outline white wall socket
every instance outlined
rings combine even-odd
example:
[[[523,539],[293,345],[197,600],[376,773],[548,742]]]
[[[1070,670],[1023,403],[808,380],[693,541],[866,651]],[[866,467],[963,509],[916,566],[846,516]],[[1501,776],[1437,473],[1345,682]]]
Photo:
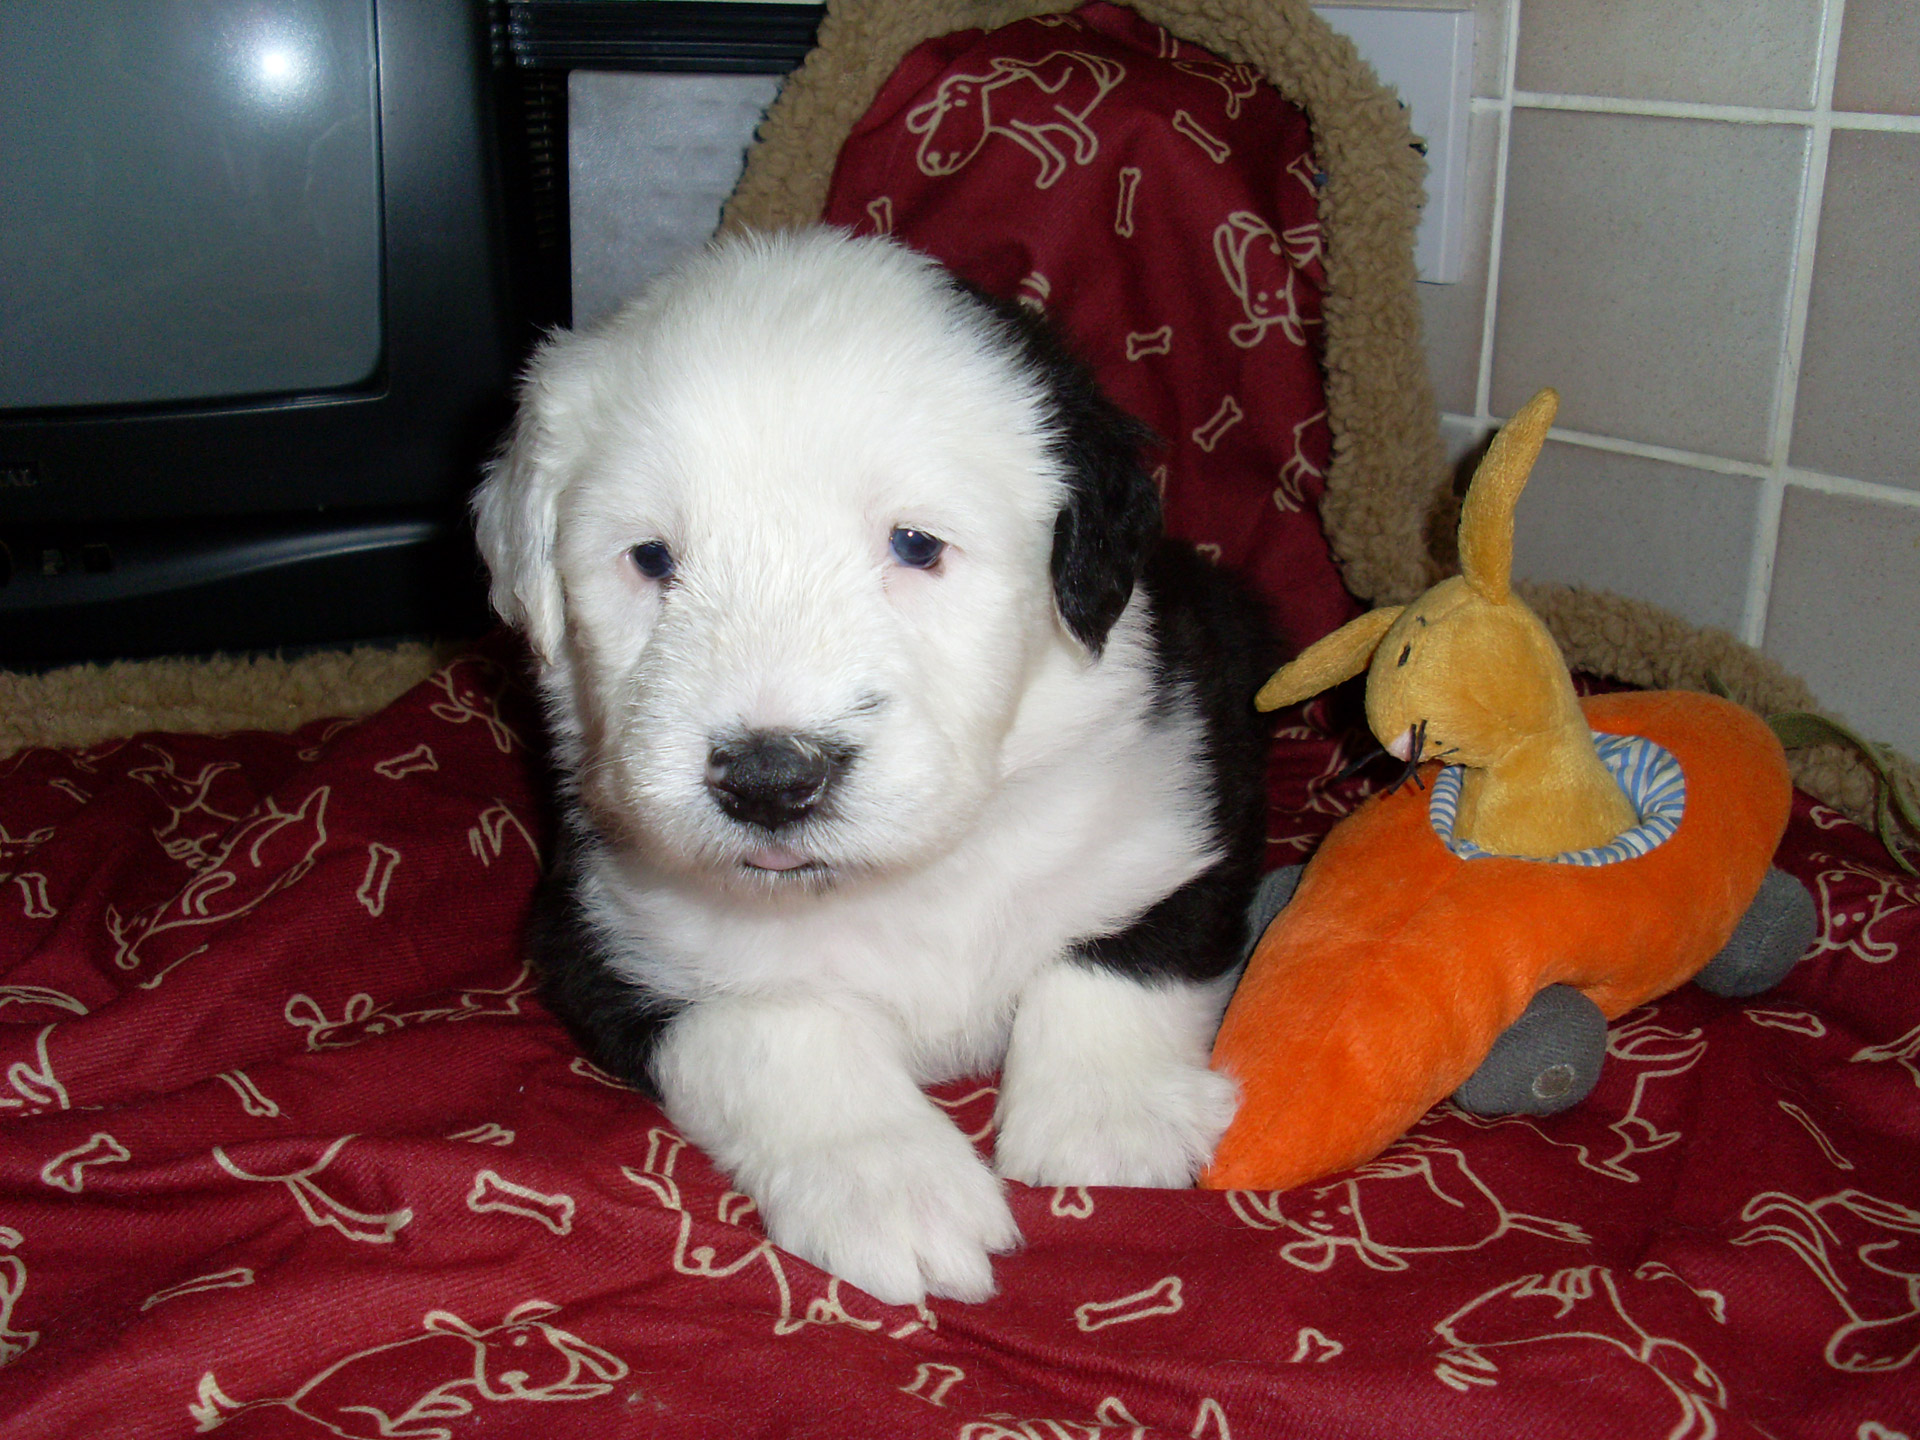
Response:
[[[1414,9],[1364,5],[1332,5],[1314,7],[1331,28],[1353,40],[1360,55],[1411,110],[1411,130],[1427,144],[1427,197],[1416,239],[1416,260],[1420,280],[1449,283],[1459,280],[1464,263],[1468,113],[1472,82],[1474,15],[1470,10]]]

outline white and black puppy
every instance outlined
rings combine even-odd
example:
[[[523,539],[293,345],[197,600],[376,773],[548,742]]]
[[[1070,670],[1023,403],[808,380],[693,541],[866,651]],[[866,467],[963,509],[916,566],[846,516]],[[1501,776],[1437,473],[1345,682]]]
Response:
[[[1000,1181],[921,1085],[1002,1067],[995,1155],[998,1175],[1032,1184],[1187,1185],[1206,1160],[1235,1108],[1234,1087],[1206,1061],[1244,935],[1263,839],[1263,731],[1250,703],[1272,660],[1251,605],[1191,549],[1160,540],[1158,498],[1139,454],[1145,436],[1026,312],[981,298],[902,246],[819,230],[720,242],[656,283],[602,329],[549,341],[532,364],[514,431],[474,502],[495,607],[531,641],[561,777],[563,836],[531,942],[551,1004],[606,1070],[659,1096],[669,1117],[755,1200],[774,1241],[892,1303],[992,1294],[991,1256],[1020,1241]]]

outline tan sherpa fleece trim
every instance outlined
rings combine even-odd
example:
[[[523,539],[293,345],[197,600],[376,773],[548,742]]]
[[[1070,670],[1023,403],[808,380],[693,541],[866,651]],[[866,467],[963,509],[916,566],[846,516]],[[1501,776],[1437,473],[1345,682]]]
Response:
[[[1422,522],[1446,475],[1436,407],[1425,367],[1412,240],[1422,202],[1425,161],[1414,147],[1406,112],[1360,59],[1350,41],[1332,31],[1303,0],[1209,0],[1189,6],[1138,0],[1136,13],[1228,61],[1253,65],[1310,117],[1317,160],[1328,178],[1320,199],[1327,276],[1325,370],[1333,453],[1320,516],[1349,589],[1382,603],[1409,599],[1437,578],[1420,542]],[[925,40],[966,28],[995,28],[1021,18],[1073,8],[1077,0],[831,0],[814,51],[788,81],[771,110],[724,216],[722,229],[773,229],[815,223],[823,211],[837,155],[847,137],[905,55]]]
[[[390,647],[369,646],[284,659],[269,657],[223,657],[114,662],[106,665],[79,665],[39,674],[0,673],[0,758],[33,747],[76,748],[145,731],[220,733],[239,730],[291,731],[316,718],[365,715],[383,707],[422,680],[461,647],[411,643]]]

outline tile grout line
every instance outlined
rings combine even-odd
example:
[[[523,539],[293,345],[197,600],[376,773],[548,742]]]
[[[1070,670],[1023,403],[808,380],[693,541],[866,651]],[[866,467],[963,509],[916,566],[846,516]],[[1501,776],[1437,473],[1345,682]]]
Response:
[[[1490,404],[1491,376],[1497,321],[1511,134],[1511,101],[1514,94],[1521,0],[1508,0],[1503,20],[1505,31],[1498,96],[1494,102],[1498,127],[1495,142],[1494,179],[1483,304],[1482,327],[1475,384],[1475,421],[1482,436],[1491,426]]]
[[[1884,504],[1897,508],[1920,509],[1920,489],[1789,466],[1779,467],[1600,434],[1555,427],[1549,433],[1551,442],[1725,476],[1765,482],[1779,469],[1792,487]],[[1469,429],[1480,427],[1480,417],[1455,411],[1442,411],[1441,419]]]
[[[1775,379],[1768,452],[1769,465],[1758,500],[1746,595],[1742,613],[1741,638],[1757,649],[1763,646],[1789,479],[1788,473],[1830,147],[1833,96],[1845,0],[1826,0],[1818,42],[1814,102],[1807,140],[1807,151],[1786,318]]]
[[[1586,432],[1555,426],[1549,434],[1552,440],[1583,448],[1628,456],[1707,472],[1764,481],[1771,468],[1763,464],[1612,436],[1596,432]]]
[[[1920,115],[1835,110],[1824,104],[1813,108],[1761,107],[1563,93],[1516,91],[1511,98],[1514,108],[1631,116],[1646,118],[1693,119],[1739,124],[1811,126],[1823,118],[1833,129],[1902,132],[1920,132]]]
[[[1784,468],[1783,477],[1787,485],[1797,489],[1879,503],[1898,508],[1920,509],[1920,491],[1897,485],[1802,469],[1790,465]]]

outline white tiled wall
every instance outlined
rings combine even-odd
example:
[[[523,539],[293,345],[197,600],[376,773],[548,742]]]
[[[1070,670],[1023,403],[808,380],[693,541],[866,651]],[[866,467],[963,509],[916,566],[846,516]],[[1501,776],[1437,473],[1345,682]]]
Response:
[[[1761,646],[1869,735],[1920,757],[1920,0],[1474,0],[1478,29],[1469,173],[1471,230],[1467,275],[1457,286],[1422,286],[1430,363],[1450,442],[1463,454],[1542,384],[1562,391],[1561,421],[1520,509],[1518,573],[1638,596]]]

